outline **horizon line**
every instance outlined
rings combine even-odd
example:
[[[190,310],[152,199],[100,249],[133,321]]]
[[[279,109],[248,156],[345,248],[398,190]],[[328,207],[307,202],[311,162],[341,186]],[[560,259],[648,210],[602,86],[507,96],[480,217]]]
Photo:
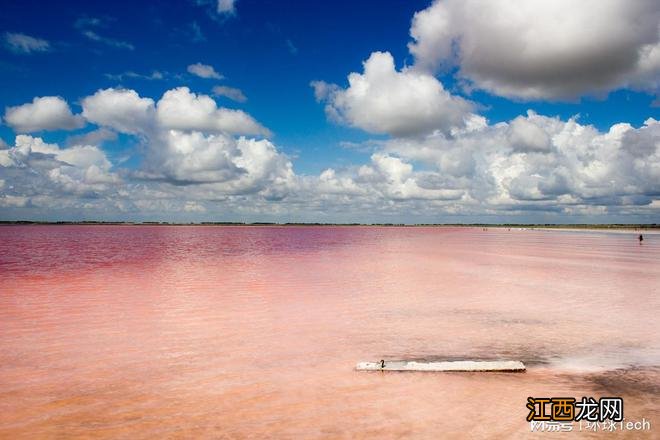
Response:
[[[185,222],[150,221],[107,221],[97,220],[63,221],[17,220],[0,220],[0,225],[115,225],[138,226],[379,226],[402,227],[499,227],[554,228],[587,228],[610,229],[640,228],[651,229],[660,229],[660,224],[656,223],[372,223],[350,222],[342,223],[330,222],[326,223],[318,222],[243,222],[221,221]]]

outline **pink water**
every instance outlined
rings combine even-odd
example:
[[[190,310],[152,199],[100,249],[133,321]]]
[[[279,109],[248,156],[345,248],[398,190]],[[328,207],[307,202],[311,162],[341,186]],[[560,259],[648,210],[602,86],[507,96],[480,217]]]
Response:
[[[489,438],[522,438],[545,435],[528,432],[526,396],[623,396],[627,420],[651,420],[652,432],[607,433],[608,437],[658,437],[660,376],[660,235],[649,235],[641,247],[632,233],[520,231],[501,229],[360,227],[0,226],[0,438],[9,438]],[[472,373],[360,373],[352,370],[357,361],[388,359],[509,359],[525,361],[529,370],[522,374]],[[566,438],[589,434],[572,432]]]

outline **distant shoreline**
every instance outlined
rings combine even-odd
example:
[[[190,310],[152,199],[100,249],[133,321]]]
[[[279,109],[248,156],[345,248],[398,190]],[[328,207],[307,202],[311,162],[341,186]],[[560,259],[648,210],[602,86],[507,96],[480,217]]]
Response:
[[[449,223],[427,224],[368,223],[291,223],[257,222],[250,223],[236,222],[205,222],[189,223],[167,222],[127,222],[83,221],[59,221],[55,222],[37,221],[26,221],[0,221],[0,226],[29,225],[74,225],[93,226],[97,225],[128,226],[245,226],[250,227],[267,226],[278,227],[297,226],[370,227],[376,226],[381,227],[454,227],[477,228],[508,228],[542,230],[566,230],[579,231],[586,230],[619,231],[660,230],[660,224],[501,224],[463,223],[455,224]]]

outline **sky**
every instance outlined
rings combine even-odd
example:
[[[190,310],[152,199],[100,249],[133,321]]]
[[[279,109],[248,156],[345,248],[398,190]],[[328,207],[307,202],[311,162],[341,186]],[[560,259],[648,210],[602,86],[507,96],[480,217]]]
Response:
[[[176,0],[164,2],[47,2],[3,1],[0,32],[0,220],[66,220],[423,223],[660,223],[660,4],[652,0],[532,0],[354,1]]]

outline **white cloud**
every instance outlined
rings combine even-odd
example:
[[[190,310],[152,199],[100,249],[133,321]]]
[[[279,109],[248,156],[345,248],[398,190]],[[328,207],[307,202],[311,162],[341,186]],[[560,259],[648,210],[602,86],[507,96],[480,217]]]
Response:
[[[187,87],[180,87],[166,92],[158,103],[157,108],[157,114],[159,123],[166,128],[184,130],[196,130],[210,132],[224,132],[234,134],[248,134],[269,136],[270,132],[248,114],[242,111],[223,108],[218,108],[216,102],[208,96],[191,93]]]
[[[238,0],[195,0],[197,5],[205,7],[210,18],[221,23],[230,18],[236,16],[236,5]]]
[[[134,90],[110,88],[98,91],[82,100],[83,116],[91,122],[125,133],[146,135],[163,129],[190,130],[215,133],[244,134],[270,136],[270,131],[264,127],[248,114],[243,111],[219,107],[210,96],[193,94],[187,87],[180,87],[166,91],[156,105],[153,99],[140,97]]]
[[[236,10],[236,5],[235,5],[237,0],[217,0],[217,12],[221,14],[234,14]]]
[[[192,94],[186,87],[167,91],[159,101],[141,97],[134,90],[116,89],[100,90],[82,100],[83,114],[86,119],[100,126],[98,130],[68,139],[71,147],[65,149],[35,137],[20,135],[16,137],[15,145],[0,151],[0,179],[4,182],[0,190],[1,204],[17,209],[94,209],[98,212],[112,212],[118,210],[166,210],[174,212],[204,213],[205,201],[248,196],[256,200],[283,200],[295,186],[296,179],[291,162],[269,140],[234,137],[231,133],[252,132],[265,135],[268,131],[244,112],[219,108],[209,96]],[[112,164],[102,149],[94,145],[116,136],[114,131],[139,136],[142,147],[143,165],[139,170],[112,172]],[[120,178],[120,174],[132,178],[128,182]]]
[[[156,142],[151,145],[148,156],[148,167],[141,177],[150,179],[161,180],[177,184],[213,184],[206,188],[222,194],[254,193],[266,189],[271,190],[287,186],[293,178],[292,166],[289,160],[277,151],[276,147],[268,140],[248,139],[244,137],[234,138],[225,134],[217,134],[207,135],[194,131],[188,133],[176,130],[170,130],[163,134],[162,142]]]
[[[121,182],[120,178],[111,171],[111,164],[102,150],[93,146],[78,146],[62,149],[58,145],[45,143],[41,138],[24,135],[17,135],[14,146],[7,150],[0,151],[0,176],[12,183],[10,188],[0,188],[6,197],[19,197],[27,201],[34,197],[59,194],[77,197],[89,197],[93,195],[105,194]]]
[[[291,162],[270,141],[188,131],[160,129],[145,142],[144,167],[129,180],[118,178],[102,149],[83,145],[65,149],[30,136],[17,136],[15,146],[0,152],[0,202],[8,209],[81,209],[94,213],[122,212],[124,216],[158,214],[161,218],[212,219],[227,213],[240,214],[239,220],[269,217],[274,220],[345,221],[444,221],[496,218],[500,221],[589,219],[606,220],[649,221],[660,212],[660,123],[650,118],[641,128],[618,123],[605,132],[571,119],[548,118],[532,112],[512,120],[491,125],[481,119],[452,134],[437,132],[423,137],[390,139],[373,145],[377,150],[366,164],[327,169],[318,175],[295,175]]]
[[[184,211],[189,212],[193,212],[202,213],[207,211],[205,207],[201,204],[197,202],[193,201],[188,201],[184,206]]]
[[[350,73],[346,88],[320,81],[311,82],[317,100],[325,102],[327,118],[373,133],[390,135],[390,139],[361,142],[373,152],[370,163],[338,169],[328,168],[318,178],[303,176],[297,192],[322,201],[325,209],[362,207],[382,215],[391,209],[407,219],[436,212],[455,215],[538,215],[575,216],[650,215],[657,210],[660,178],[660,124],[651,118],[640,128],[617,123],[604,133],[573,118],[566,121],[530,113],[492,126],[483,117],[473,113],[472,104],[446,91],[434,75],[444,69],[457,68],[458,83],[468,89],[479,88],[508,97],[565,99],[625,86],[657,93],[660,68],[660,46],[658,42],[658,10],[645,0],[630,7],[622,1],[586,2],[529,2],[440,0],[414,17],[411,31],[414,41],[408,46],[415,57],[415,65],[397,70],[390,53],[374,52],[364,64],[364,73]]]
[[[14,131],[22,133],[46,130],[55,130],[62,129],[69,130],[82,127],[84,125],[84,121],[81,116],[72,114],[71,110],[67,102],[60,97],[54,96],[48,96],[46,97],[35,97],[31,103],[27,103],[19,106],[7,107],[5,111],[4,120]]]
[[[153,129],[155,114],[155,104],[151,98],[142,98],[133,90],[109,88],[97,91],[94,95],[88,96],[82,100],[83,116],[91,122],[123,132],[134,134],[144,134]]]
[[[365,142],[372,153],[367,163],[328,168],[316,176],[295,174],[291,160],[270,140],[235,136],[243,133],[264,134],[264,128],[248,114],[220,108],[210,96],[193,94],[187,87],[169,90],[157,101],[127,89],[104,89],[82,99],[83,115],[99,129],[67,140],[69,148],[46,142],[37,137],[18,135],[13,146],[0,150],[0,204],[9,217],[28,212],[84,212],[85,216],[130,218],[137,216],[192,220],[225,218],[286,220],[339,221],[476,221],[497,216],[497,221],[591,219],[646,221],[658,216],[660,203],[660,122],[650,118],[641,128],[622,123],[603,131],[577,121],[543,116],[530,111],[509,121],[490,124],[484,117],[465,112],[459,125],[417,125],[413,135]],[[136,136],[139,142],[140,168],[118,168],[98,145],[118,133]],[[368,69],[345,90],[326,84],[317,84],[317,92],[326,97],[369,86],[383,79]],[[397,75],[408,74],[408,69],[397,73],[390,62],[381,72],[385,78],[394,77],[390,89],[399,87]],[[350,109],[342,117],[360,121]],[[378,124],[386,125],[390,119],[377,115]]]
[[[97,32],[90,30],[83,30],[81,33],[87,38],[93,41],[99,42],[112,47],[120,49],[133,50],[135,49],[134,45],[128,42],[110,38],[99,35]]]
[[[155,80],[161,80],[165,78],[165,73],[155,70],[150,74],[143,74],[137,73],[133,71],[127,71],[122,73],[116,74],[104,74],[108,79],[116,81],[123,81],[126,79],[130,79]]]
[[[98,28],[107,28],[111,27],[111,22],[115,21],[115,19],[108,17],[98,18],[100,17],[90,17],[84,16],[77,19],[74,24],[74,27],[79,30],[81,34],[89,40],[101,43],[114,48],[129,50],[133,50],[135,49],[134,45],[128,42],[100,35],[97,31]]]
[[[145,149],[144,167],[135,174],[142,180],[167,182],[179,185],[204,184],[215,184],[215,190],[221,193],[252,192],[261,190],[267,183],[274,188],[283,186],[274,184],[277,179],[288,179],[292,174],[290,162],[267,140],[248,139],[243,137],[236,139],[231,135],[240,134],[267,135],[271,133],[245,112],[218,107],[210,96],[193,94],[186,86],[167,91],[156,104],[151,98],[142,98],[134,90],[116,89],[101,90],[82,100],[83,114],[88,120],[102,126],[101,140],[106,138],[108,127],[123,133],[140,135]],[[90,134],[83,140],[98,140]]]
[[[343,170],[327,169],[319,176],[318,184],[306,177],[304,188],[310,198],[324,200],[326,212],[334,209],[353,210],[354,215],[360,215],[356,207],[384,218],[393,213],[408,221],[421,218],[438,220],[438,216],[466,215],[472,220],[492,215],[500,221],[507,219],[533,221],[545,220],[564,221],[581,216],[602,221],[641,221],[652,221],[652,216],[658,214],[658,195],[660,191],[660,122],[650,119],[641,127],[635,128],[627,124],[616,124],[606,132],[601,132],[591,126],[579,124],[574,118],[567,121],[541,116],[531,112],[527,116],[494,125],[474,124],[471,129],[448,135],[438,133],[415,139],[393,139],[383,142],[368,164]],[[524,132],[529,129],[523,121],[540,129],[550,145],[545,145],[538,140],[539,132],[517,138],[520,126]]]
[[[221,79],[224,77],[220,73],[216,72],[213,66],[208,65],[200,63],[196,63],[188,66],[187,69],[188,72],[196,76],[207,79]]]
[[[527,118],[522,116],[516,118],[509,124],[508,140],[510,144],[515,151],[526,152],[541,152],[548,151],[552,148],[551,141],[548,135],[541,125],[534,122],[538,119],[534,114],[530,114]]]
[[[45,40],[20,33],[5,32],[4,36],[5,44],[12,52],[28,54],[35,52],[42,52],[49,51],[51,47],[49,42]]]
[[[463,188],[472,200],[480,200],[487,205],[502,208],[542,201],[538,208],[561,208],[565,205],[622,205],[638,203],[649,204],[660,190],[660,122],[650,119],[639,129],[626,124],[616,124],[607,132],[600,132],[592,126],[579,124],[575,119],[563,121],[529,112],[527,117],[519,117],[510,122],[484,126],[452,137],[436,134],[421,140],[408,141],[395,139],[387,142],[383,149],[390,154],[396,154],[405,159],[427,164],[437,170],[436,180],[446,187]]]
[[[375,171],[381,178],[371,184],[376,183],[375,187],[382,191],[382,196],[387,199],[398,200],[428,199],[429,200],[453,200],[458,199],[463,195],[463,191],[452,188],[430,188],[422,186],[418,183],[423,180],[424,174],[414,173],[412,164],[406,162],[400,158],[380,153],[376,153],[371,156],[372,165],[361,168],[358,177],[372,176]]]
[[[106,171],[110,169],[111,164],[102,150],[94,146],[84,145],[61,149],[60,151],[56,156],[57,159],[80,168],[87,168],[93,166]]]
[[[458,77],[466,82],[467,86],[482,89],[501,96],[525,99],[571,99],[587,94],[600,94],[622,87],[638,88],[653,92],[658,92],[660,73],[660,11],[655,0],[642,0],[631,2],[624,0],[585,0],[577,2],[569,0],[534,0],[519,2],[504,0],[481,1],[475,0],[436,0],[430,7],[415,14],[410,31],[413,41],[408,46],[415,59],[415,68],[424,71],[435,71],[439,68],[459,67]]]
[[[27,206],[29,202],[29,198],[20,196],[14,196],[6,194],[2,194],[4,195],[0,195],[0,206],[7,208],[11,208],[12,207],[17,208],[21,208]]]
[[[312,82],[317,99],[326,102],[326,111],[328,118],[360,128],[371,133],[385,133],[395,136],[410,136],[428,133],[436,130],[447,131],[454,127],[463,126],[470,113],[472,106],[469,102],[446,91],[438,80],[429,74],[405,68],[400,71],[396,70],[392,56],[386,52],[374,52],[364,63],[364,73],[351,73],[348,77],[349,87],[345,89],[319,81]]]
[[[240,89],[224,86],[216,86],[212,89],[214,96],[223,96],[240,103],[246,102],[247,98]]]
[[[243,171],[235,165],[234,160],[239,154],[235,140],[227,135],[214,135],[206,136],[199,132],[187,133],[175,130],[170,130],[163,134],[164,142],[151,149],[149,167],[152,172],[152,177],[165,179],[173,182],[194,183],[226,182],[237,178]]]

